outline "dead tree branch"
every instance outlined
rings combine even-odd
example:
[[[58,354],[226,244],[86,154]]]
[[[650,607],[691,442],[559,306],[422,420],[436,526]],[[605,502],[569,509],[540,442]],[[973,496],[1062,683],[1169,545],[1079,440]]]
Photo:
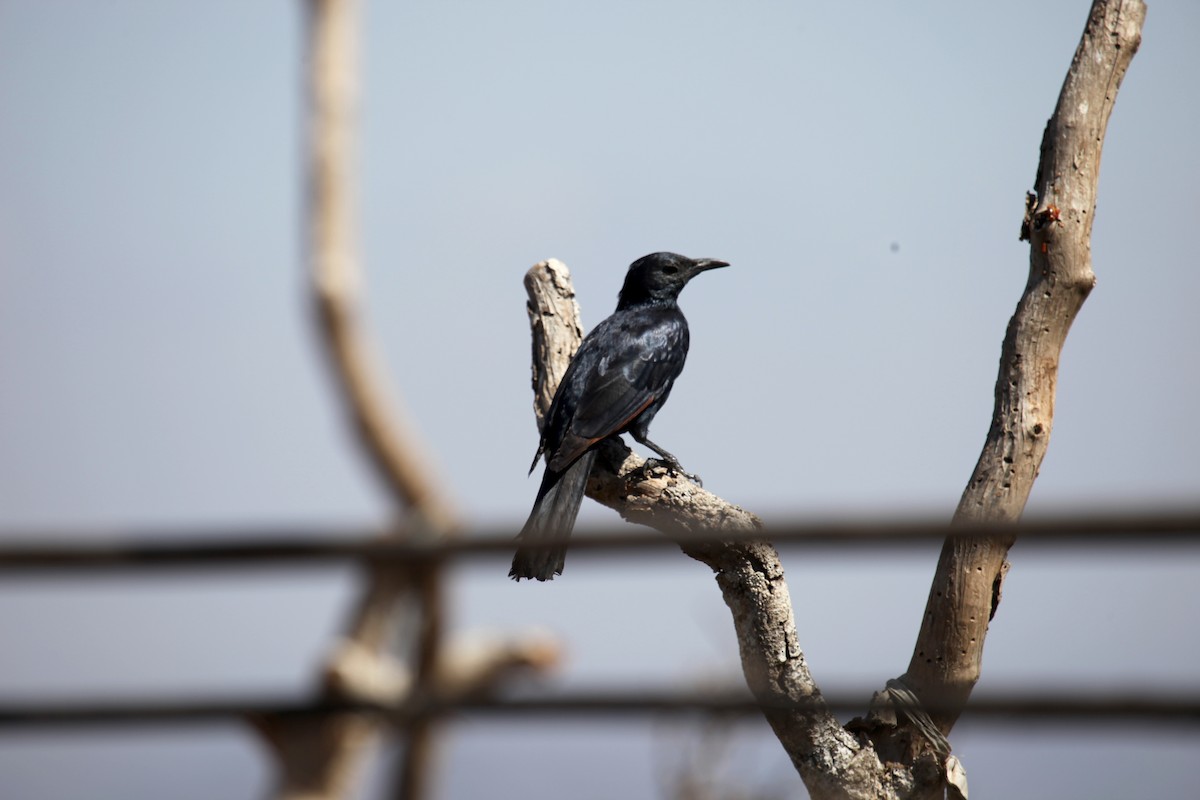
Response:
[[[733,618],[746,682],[757,699],[770,709],[764,713],[815,798],[876,798],[886,777],[871,747],[863,748],[839,723],[823,702],[800,649],[790,597],[777,551],[769,542],[689,543],[687,533],[761,531],[761,521],[754,515],[661,468],[652,468],[615,438],[604,442],[588,483],[588,496],[619,512],[626,520],[654,527],[676,538],[684,552],[712,568]],[[532,335],[535,409],[540,422],[580,340],[579,314],[568,269],[554,259],[536,264],[525,276]]]
[[[686,532],[760,531],[757,517],[662,469],[652,469],[615,439],[603,444],[587,493],[631,521],[653,526],[675,537],[686,554],[711,566],[733,615],[746,682],[760,702],[807,702],[807,711],[764,712],[814,798],[897,798],[966,796],[966,778],[944,738],[960,714],[978,678],[986,629],[998,602],[1012,535],[946,539],[909,671],[886,692],[871,720],[844,730],[821,701],[799,646],[790,600],[777,553],[768,542],[688,543]],[[956,524],[1006,523],[1019,519],[1048,446],[1059,357],[1070,326],[1094,283],[1089,252],[1101,147],[1118,88],[1138,46],[1146,8],[1140,0],[1096,0],[1044,137],[1038,172],[1022,232],[1032,242],[1028,285],[1009,324],[1002,351],[993,420],[982,454],[953,519]],[[577,312],[565,267],[554,261],[537,264],[526,276],[534,341],[534,385],[539,422],[579,340]],[[557,325],[564,345],[550,345],[546,328]],[[928,721],[920,705],[934,712]]]
[[[308,0],[309,36],[310,139],[309,198],[311,272],[315,306],[336,384],[361,444],[400,509],[410,509],[425,535],[445,534],[455,527],[454,513],[433,480],[429,459],[423,458],[411,432],[394,411],[396,403],[385,390],[378,364],[359,318],[359,274],[355,242],[354,203],[354,130],[357,100],[357,0]],[[420,609],[415,656],[415,692],[433,685],[440,654],[442,604],[438,569],[410,572],[377,566],[370,568],[366,587],[352,615],[346,637],[325,668],[324,693],[333,698],[377,695],[384,686],[395,690],[406,671],[384,652],[400,603]],[[375,720],[338,716],[328,720],[294,722],[275,718],[256,721],[277,754],[282,774],[279,797],[312,800],[346,796],[365,746],[380,730]],[[410,727],[402,772],[403,798],[420,796],[429,745],[428,722],[419,721]]]
[[[1095,283],[1090,256],[1090,237],[1096,202],[1099,167],[1106,128],[1122,80],[1139,46],[1146,7],[1140,0],[1095,0],[1055,109],[1044,131],[1034,193],[1030,195],[1021,237],[1030,241],[1030,266],[1026,287],[1007,329],[1001,355],[992,422],[983,450],[954,516],[955,523],[1011,522],[1020,518],[1047,449],[1052,425],[1059,358],[1070,326]],[[943,734],[951,730],[979,677],[985,636],[1000,597],[1013,535],[971,540],[950,536],[943,547],[909,669],[902,679],[929,707],[941,709],[932,717]]]

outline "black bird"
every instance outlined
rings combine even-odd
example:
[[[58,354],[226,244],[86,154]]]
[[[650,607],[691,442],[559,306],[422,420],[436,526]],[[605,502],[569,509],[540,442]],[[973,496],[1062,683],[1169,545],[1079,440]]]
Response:
[[[563,544],[553,548],[518,548],[508,576],[548,581],[563,570],[567,541],[581,505],[588,476],[596,455],[595,446],[605,438],[626,432],[659,455],[672,470],[691,479],[674,456],[647,438],[649,425],[666,400],[677,377],[682,373],[689,345],[688,325],[676,301],[687,282],[703,271],[729,265],[714,259],[693,259],[663,251],[640,258],[629,267],[615,312],[588,333],[572,360],[554,396],[530,472],[544,452],[547,466],[531,513],[517,540],[523,542],[557,540]]]

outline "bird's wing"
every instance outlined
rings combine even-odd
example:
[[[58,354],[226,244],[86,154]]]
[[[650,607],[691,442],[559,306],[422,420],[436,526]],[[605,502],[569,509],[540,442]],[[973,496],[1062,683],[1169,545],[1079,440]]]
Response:
[[[564,377],[564,387],[575,401],[566,411],[570,419],[563,419],[563,433],[548,462],[553,469],[563,469],[595,442],[623,431],[648,408],[665,396],[682,370],[687,348],[686,324],[672,316],[644,313],[632,319],[610,319],[614,324],[599,327],[579,351],[568,375]]]

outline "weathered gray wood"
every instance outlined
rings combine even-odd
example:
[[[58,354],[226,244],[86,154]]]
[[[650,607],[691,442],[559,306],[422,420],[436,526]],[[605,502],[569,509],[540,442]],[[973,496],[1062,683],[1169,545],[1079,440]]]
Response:
[[[1146,9],[1141,0],[1095,0],[1081,41],[1045,133],[1033,197],[1022,229],[1032,243],[1027,287],[1010,322],[1002,350],[993,421],[981,455],[954,518],[957,523],[1016,521],[1022,512],[1049,442],[1058,362],[1068,329],[1095,281],[1090,262],[1090,239],[1102,142],[1119,85],[1138,46]],[[588,496],[618,511],[626,519],[655,527],[677,538],[685,553],[711,567],[733,616],[746,682],[758,698],[775,702],[820,697],[799,645],[786,582],[775,549],[765,541],[703,545],[687,542],[686,531],[762,529],[756,516],[662,469],[652,469],[618,442],[605,441],[588,485]],[[809,712],[765,712],[813,798],[941,798],[947,790],[946,763],[951,766],[950,792],[965,797],[966,776],[956,759],[933,754],[921,735],[885,719],[887,708],[849,734],[821,704]],[[986,629],[999,601],[1011,535],[988,538],[949,538],[943,549],[910,666],[901,681],[932,710],[933,726],[949,732],[978,679]],[[534,338],[534,385],[539,422],[578,342],[580,328],[568,273],[556,262],[542,262],[526,276]]]
[[[953,517],[956,523],[1015,521],[1020,517],[1047,449],[1052,425],[1059,358],[1070,326],[1095,283],[1089,252],[1103,139],[1120,84],[1139,45],[1146,7],[1140,0],[1095,0],[1054,112],[1045,129],[1035,183],[1021,236],[1030,240],[1030,265],[1027,285],[1010,322],[1002,348],[993,419],[979,460]],[[932,716],[943,733],[951,730],[979,677],[984,642],[991,617],[995,615],[1013,536],[980,540],[948,538],[941,553],[916,645],[904,682],[935,710]]]
[[[527,310],[532,333],[533,351],[531,365],[535,415],[540,432],[545,414],[549,411],[554,392],[582,339],[581,315],[567,266],[556,258],[538,263],[527,272],[524,283],[529,299]]]
[[[613,439],[604,443],[588,484],[588,496],[617,511],[627,520],[651,526],[676,537],[685,553],[711,567],[732,614],[746,682],[755,696],[775,706],[821,698],[800,647],[789,593],[777,552],[767,541],[699,545],[686,542],[687,531],[759,531],[763,525],[755,515],[660,467],[650,468],[644,460]],[[766,716],[814,798],[874,798],[892,796],[883,792],[884,781],[890,779],[870,747],[862,748],[821,702],[814,708],[804,711],[768,711]],[[535,409],[540,421],[579,341],[580,324],[569,273],[562,263],[551,259],[531,267],[525,278],[533,340]]]

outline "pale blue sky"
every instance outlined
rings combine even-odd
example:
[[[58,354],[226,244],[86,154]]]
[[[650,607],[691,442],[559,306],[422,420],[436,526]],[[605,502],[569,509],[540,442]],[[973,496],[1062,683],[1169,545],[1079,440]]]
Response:
[[[951,513],[987,432],[999,345],[1026,276],[1027,250],[1016,236],[1042,133],[1086,16],[1087,2],[938,3],[466,2],[365,3],[360,202],[368,322],[395,385],[468,520],[518,529],[537,487],[524,473],[537,443],[528,387],[529,348],[521,276],[530,263],[554,255],[570,265],[589,326],[611,311],[627,263],[660,248],[731,261],[733,268],[702,277],[681,298],[692,325],[692,357],[653,433],[716,493],[774,520],[809,514]],[[0,18],[0,529],[163,530],[222,524],[378,524],[389,508],[340,418],[312,332],[302,259],[302,21],[295,3],[9,0]],[[1194,504],[1200,484],[1198,275],[1193,231],[1200,212],[1195,0],[1156,0],[1109,129],[1092,247],[1097,281],[1063,352],[1053,439],[1029,510]],[[7,582],[0,593],[0,697],[63,696],[75,692],[298,690],[308,686],[354,587],[349,571],[257,576]],[[986,653],[983,688],[1193,682],[1200,641],[1174,621],[1200,617],[1197,555],[1025,553],[1019,547]],[[575,683],[695,680],[737,669],[728,615],[705,568],[676,555],[633,566],[571,555],[564,577],[547,586],[512,585],[502,563],[464,567],[455,586],[456,628],[553,629],[570,652],[561,679]],[[190,733],[0,737],[0,789],[5,797],[258,798],[270,777],[252,734],[232,725]],[[906,666],[937,553],[929,547],[909,555],[864,550],[837,558],[785,554],[803,647],[825,686],[880,685]],[[955,743],[980,796],[1060,797],[1065,787],[1088,797],[1172,796],[1191,778],[1196,735],[1118,739],[1051,728],[1030,736],[964,724]],[[596,796],[653,797],[663,737],[651,725],[580,725],[565,729],[491,722],[451,728],[442,797],[453,799],[520,782],[523,798],[560,797],[561,784],[520,781],[547,751],[561,780],[583,781]],[[768,742],[755,765],[789,783],[781,750]],[[613,524],[616,516],[589,504],[580,524]]]

